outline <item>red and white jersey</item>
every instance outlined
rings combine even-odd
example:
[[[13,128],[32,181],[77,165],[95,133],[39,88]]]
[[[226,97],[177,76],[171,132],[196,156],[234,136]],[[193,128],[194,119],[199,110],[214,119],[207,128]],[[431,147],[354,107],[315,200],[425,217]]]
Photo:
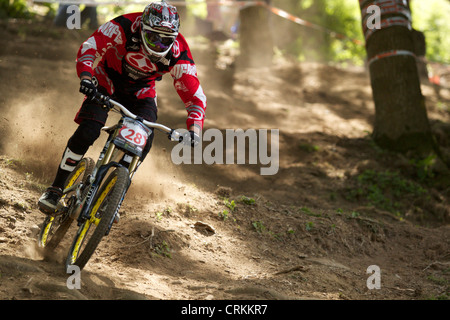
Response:
[[[157,62],[152,62],[144,53],[141,45],[140,24],[142,13],[133,13],[120,16],[102,25],[83,43],[78,52],[76,68],[78,76],[86,75],[99,77],[104,76],[103,85],[110,95],[119,91],[123,94],[132,94],[138,99],[155,99],[155,81],[160,80],[164,74],[170,73],[174,81],[174,87],[185,105],[188,115],[186,123],[188,128],[194,124],[202,128],[205,116],[206,98],[197,76],[196,68],[188,45],[184,37],[180,33],[168,54]],[[98,64],[94,71],[94,62],[99,59]]]

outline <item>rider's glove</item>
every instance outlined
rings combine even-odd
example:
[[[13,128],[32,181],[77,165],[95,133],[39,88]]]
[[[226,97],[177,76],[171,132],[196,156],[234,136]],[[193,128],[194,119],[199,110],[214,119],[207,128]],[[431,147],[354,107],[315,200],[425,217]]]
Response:
[[[95,95],[97,93],[97,89],[93,82],[92,81],[87,79],[83,79],[80,83],[80,87],[79,91],[87,96],[87,97],[92,99]]]
[[[185,145],[189,145],[192,147],[193,147],[197,146],[200,142],[200,137],[198,134],[191,130],[192,131],[186,132],[183,136],[183,141],[182,141]]]

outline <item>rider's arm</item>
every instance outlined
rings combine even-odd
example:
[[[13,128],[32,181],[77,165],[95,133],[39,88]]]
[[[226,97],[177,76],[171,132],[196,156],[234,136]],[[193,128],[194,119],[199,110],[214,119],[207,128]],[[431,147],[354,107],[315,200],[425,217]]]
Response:
[[[81,80],[86,79],[91,79],[93,75],[93,68],[95,60],[102,57],[108,49],[115,46],[122,45],[125,38],[123,30],[119,24],[116,21],[112,20],[107,22],[98,28],[81,46],[78,51],[76,65],[77,73]]]
[[[192,125],[189,127],[188,128],[189,131],[193,131],[197,134],[200,135],[201,130],[198,126]]]
[[[206,97],[200,84],[197,74],[196,67],[189,48],[183,36],[179,35],[172,49],[175,64],[170,67],[170,72],[174,81],[174,86],[178,94],[185,105],[187,113],[187,117],[186,124],[188,129],[198,133],[202,130],[204,122],[206,106]]]

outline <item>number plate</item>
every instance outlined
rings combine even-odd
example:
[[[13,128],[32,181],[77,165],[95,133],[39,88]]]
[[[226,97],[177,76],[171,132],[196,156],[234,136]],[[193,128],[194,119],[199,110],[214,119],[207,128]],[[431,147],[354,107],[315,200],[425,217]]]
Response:
[[[139,122],[133,119],[129,118],[124,118],[123,125],[114,141],[116,145],[139,156],[142,156],[142,152],[152,131],[144,126]]]

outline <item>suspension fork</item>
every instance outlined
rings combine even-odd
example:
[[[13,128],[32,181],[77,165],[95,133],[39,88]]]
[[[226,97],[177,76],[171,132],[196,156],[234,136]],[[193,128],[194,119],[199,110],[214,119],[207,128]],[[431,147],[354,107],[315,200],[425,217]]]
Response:
[[[96,173],[94,182],[92,183],[86,196],[85,202],[77,220],[79,226],[85,221],[89,218],[89,213],[93,203],[94,197],[97,192],[99,188],[101,183],[109,170],[114,167],[123,167],[122,165],[116,162],[111,162],[106,164],[99,167],[97,173]]]
[[[126,167],[119,163],[120,159],[116,157],[117,153],[114,152],[116,151],[120,152],[121,150],[117,148],[113,141],[118,132],[117,128],[120,126],[117,126],[114,131],[110,131],[110,135],[100,155],[96,166],[91,176],[89,190],[85,198],[84,202],[80,205],[81,209],[77,220],[79,226],[89,218],[89,212],[93,202],[94,196],[97,192],[101,183],[109,170],[113,167],[125,167],[129,173],[129,178],[128,185],[122,197],[121,204],[131,184],[131,180],[140,164],[142,162],[140,157],[136,155],[132,157],[130,164]],[[122,158],[124,153],[119,157]],[[112,225],[111,221],[111,225],[108,232]]]

